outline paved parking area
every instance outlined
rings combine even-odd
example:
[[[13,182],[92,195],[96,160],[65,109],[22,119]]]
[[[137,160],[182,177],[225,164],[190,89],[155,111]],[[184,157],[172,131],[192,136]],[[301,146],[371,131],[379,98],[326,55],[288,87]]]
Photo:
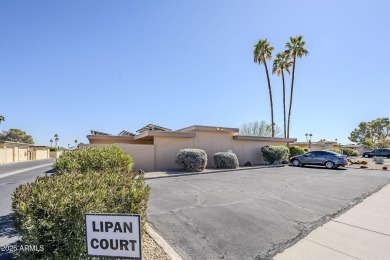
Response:
[[[309,232],[355,205],[390,182],[390,171],[351,169],[333,170],[311,167],[287,167],[280,168],[270,168],[232,172],[223,172],[146,180],[152,188],[148,209],[148,221],[184,259],[267,259],[298,241]]]

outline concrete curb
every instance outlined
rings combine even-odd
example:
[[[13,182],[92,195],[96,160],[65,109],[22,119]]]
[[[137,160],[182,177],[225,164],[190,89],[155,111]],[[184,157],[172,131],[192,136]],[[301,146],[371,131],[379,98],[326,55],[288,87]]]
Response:
[[[147,174],[147,172],[145,173],[145,179],[155,179],[173,177],[189,176],[196,175],[203,175],[213,173],[227,172],[236,171],[240,171],[257,169],[268,168],[277,168],[286,166],[283,164],[277,164],[279,165],[265,165],[241,168],[233,169],[229,169],[213,170],[205,172],[191,172],[185,173],[187,172],[179,173],[167,174],[159,176],[152,176],[150,177],[146,176]]]
[[[150,236],[163,250],[172,260],[183,260],[181,256],[163,239],[147,222],[146,224],[146,228],[147,232]]]

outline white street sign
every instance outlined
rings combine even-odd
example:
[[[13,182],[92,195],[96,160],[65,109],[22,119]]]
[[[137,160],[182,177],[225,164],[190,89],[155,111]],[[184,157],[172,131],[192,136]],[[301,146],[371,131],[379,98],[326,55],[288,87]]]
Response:
[[[110,214],[88,213],[85,216],[86,224],[87,255],[93,257],[112,257],[128,259],[141,259],[141,229],[140,215],[128,214]]]

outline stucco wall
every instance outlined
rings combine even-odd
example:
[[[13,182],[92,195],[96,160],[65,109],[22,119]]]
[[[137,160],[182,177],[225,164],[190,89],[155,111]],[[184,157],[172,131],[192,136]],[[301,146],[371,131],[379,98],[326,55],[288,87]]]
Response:
[[[28,149],[26,148],[19,148],[18,160],[20,161],[24,161],[28,160]]]
[[[3,164],[7,163],[6,149],[4,148],[0,148],[0,164]]]
[[[253,164],[261,164],[265,163],[261,153],[261,147],[268,145],[281,145],[286,146],[286,142],[284,140],[283,142],[274,140],[267,141],[239,140],[233,139],[233,133],[226,132],[206,131],[201,131],[195,130],[196,136],[195,138],[172,138],[155,136],[155,166],[156,170],[171,169],[177,169],[175,162],[176,157],[180,149],[189,148],[196,148],[204,150],[207,154],[208,160],[206,167],[215,167],[213,160],[213,155],[218,152],[227,152],[231,149],[236,154],[241,165],[242,165],[249,161]]]
[[[63,151],[50,151],[50,158],[55,158],[56,159],[60,157],[63,153]]]
[[[175,161],[178,153],[180,149],[187,148],[196,148],[194,145],[194,138],[183,138],[161,137],[155,137],[155,167],[156,170],[172,169],[176,169]]]
[[[33,160],[37,160],[46,159],[50,158],[50,153],[49,149],[44,149],[42,150],[38,149],[34,151],[33,152]]]
[[[13,148],[6,148],[6,162],[9,163],[14,161],[13,154]]]
[[[134,162],[134,166],[133,169],[136,170],[153,171],[154,169],[154,159],[155,161],[154,152],[154,145],[142,144],[129,144],[118,143],[114,144],[123,150],[132,157]],[[113,144],[83,144],[83,147],[87,148],[90,147],[107,147],[113,145]]]

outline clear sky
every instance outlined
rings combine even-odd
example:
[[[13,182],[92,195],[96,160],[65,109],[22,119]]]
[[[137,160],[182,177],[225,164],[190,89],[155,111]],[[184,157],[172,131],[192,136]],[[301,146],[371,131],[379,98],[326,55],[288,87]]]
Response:
[[[278,0],[274,1],[198,0],[183,1],[163,0],[119,0],[113,1],[85,0],[81,1],[1,0],[0,8],[0,114],[6,117],[0,129],[19,128],[32,135],[37,145],[50,145],[49,140],[57,133],[60,139],[59,145],[66,147],[77,139],[86,144],[90,129],[115,134],[123,130],[134,132],[148,123],[160,125],[174,130],[196,124],[239,128],[242,123],[257,120],[270,121],[269,99],[264,67],[253,63],[253,46],[261,38],[266,38],[275,48],[274,54],[283,51],[290,36],[303,35],[309,55],[297,62],[290,136],[304,142],[306,133],[313,133],[313,140],[326,139],[347,143],[350,132],[362,121],[370,121],[379,117],[389,117],[390,88],[389,84],[390,36],[390,2],[385,0],[359,1],[310,1]],[[273,74],[271,81],[274,97],[275,121],[278,126],[283,127],[281,78]]]

